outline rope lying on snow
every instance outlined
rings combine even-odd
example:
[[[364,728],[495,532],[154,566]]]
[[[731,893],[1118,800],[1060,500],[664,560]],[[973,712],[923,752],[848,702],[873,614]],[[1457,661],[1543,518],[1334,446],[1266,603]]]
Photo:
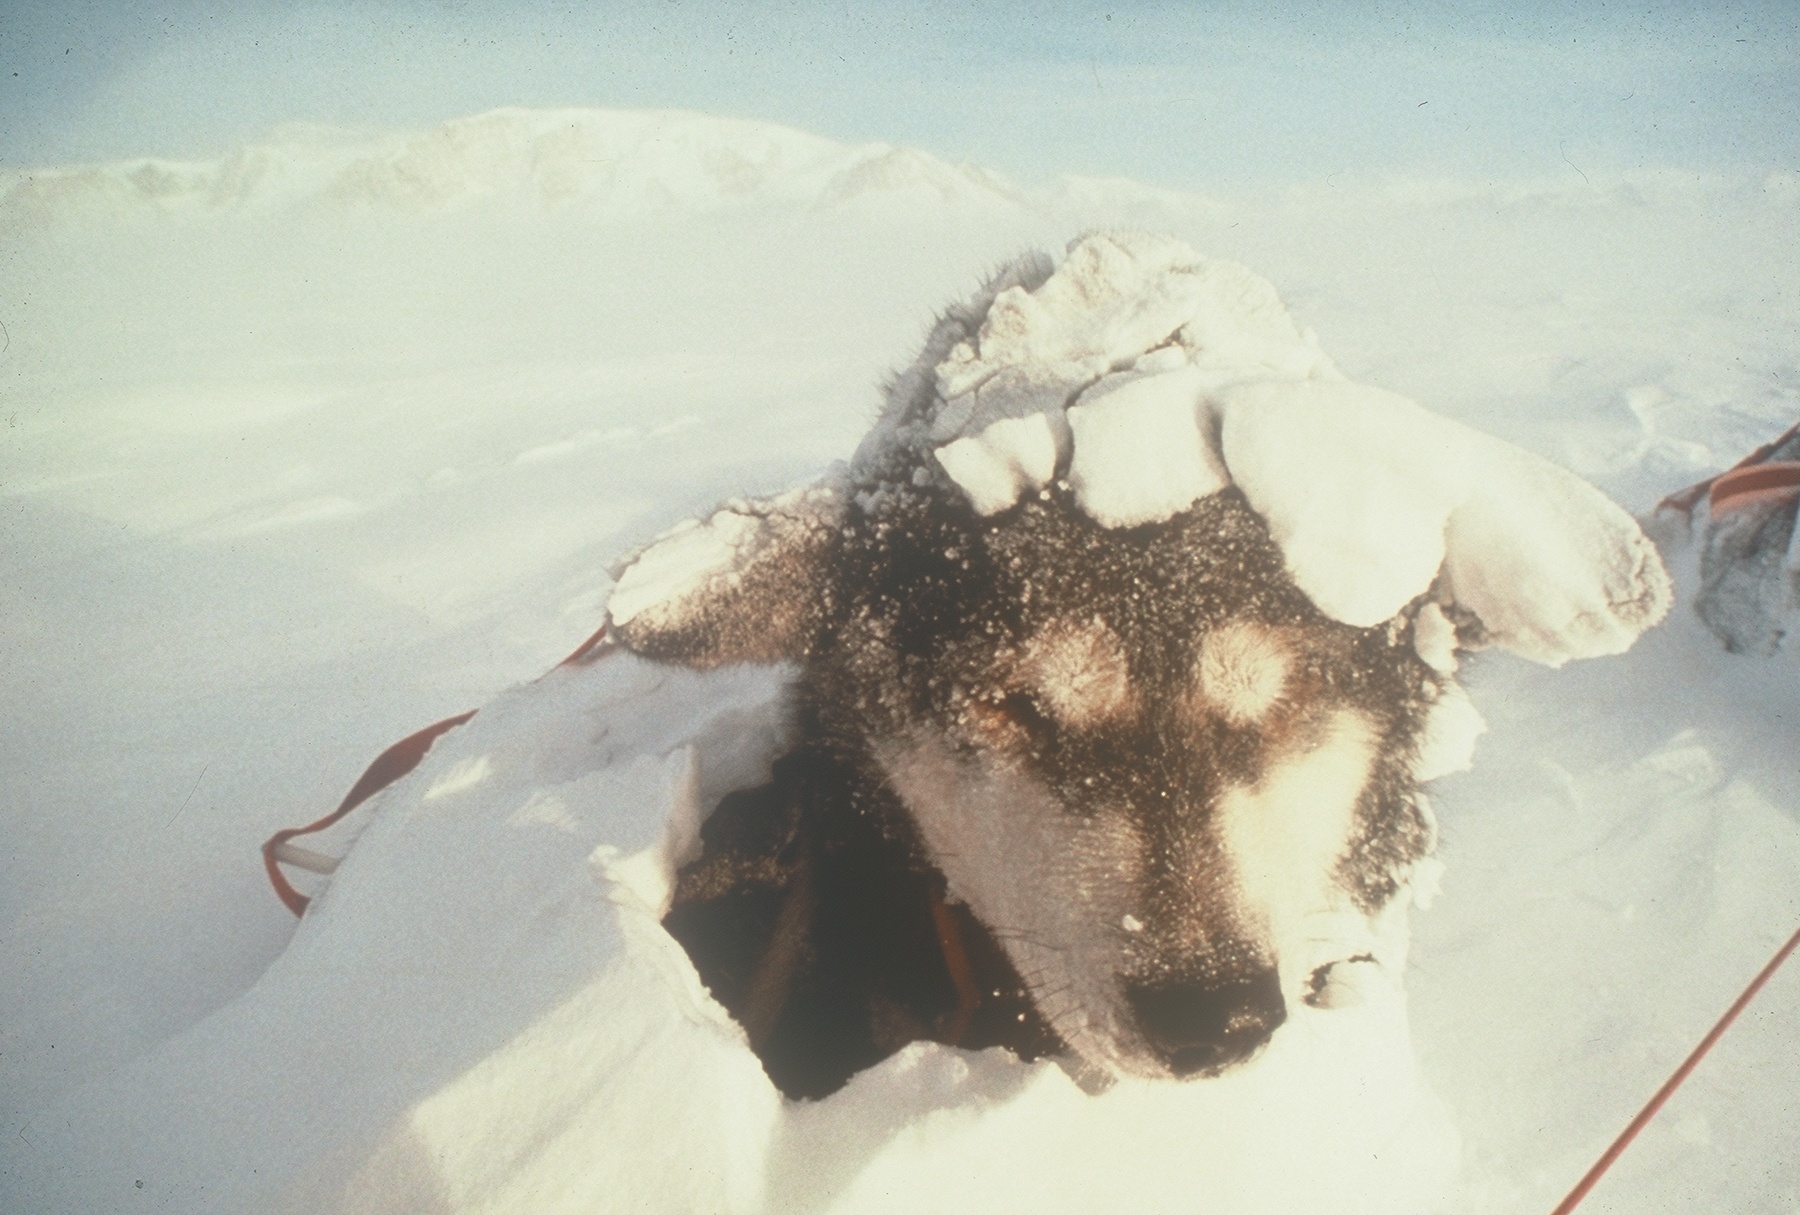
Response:
[[[281,862],[327,874],[335,870],[338,860],[290,843],[294,838],[320,831],[341,820],[359,805],[416,768],[438,737],[474,717],[473,710],[439,721],[404,738],[383,751],[358,780],[334,812],[306,826],[278,831],[264,843],[262,850],[266,871],[278,897],[296,916],[303,915],[311,900],[293,887],[280,868]]]
[[[1550,1215],[1566,1215],[1574,1209],[1666,1102],[1791,953],[1800,945],[1800,930],[1797,930],[1762,969],[1696,1047]]]
[[[296,917],[304,914],[311,901],[289,882],[280,865],[287,864],[325,875],[334,872],[340,860],[292,843],[295,838],[324,830],[338,822],[364,802],[414,770],[440,736],[474,718],[477,710],[469,710],[435,723],[404,738],[387,748],[372,762],[333,813],[305,826],[277,831],[261,846],[267,876],[278,898]],[[562,661],[557,667],[589,664],[608,653],[614,646],[605,625]]]

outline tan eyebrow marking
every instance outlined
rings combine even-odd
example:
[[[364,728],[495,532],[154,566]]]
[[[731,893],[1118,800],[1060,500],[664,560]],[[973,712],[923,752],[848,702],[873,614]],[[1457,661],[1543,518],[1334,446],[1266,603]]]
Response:
[[[1293,656],[1277,632],[1250,622],[1235,622],[1210,632],[1203,639],[1195,669],[1195,691],[1204,708],[1239,726],[1253,725],[1263,720],[1281,699],[1287,686]]]
[[[1019,670],[1031,689],[1061,723],[1080,728],[1122,716],[1135,710],[1136,701],[1131,682],[1128,659],[1123,643],[1113,629],[1097,617],[1084,624],[1058,623],[1028,641]]]

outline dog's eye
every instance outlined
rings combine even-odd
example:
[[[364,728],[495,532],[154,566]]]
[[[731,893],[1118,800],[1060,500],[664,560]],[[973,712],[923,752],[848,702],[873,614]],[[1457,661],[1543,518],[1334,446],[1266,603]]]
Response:
[[[1008,716],[1035,736],[1048,737],[1055,732],[1055,724],[1033,696],[1020,692],[1012,692],[1002,700],[1000,707]]]
[[[1048,744],[1055,738],[1056,725],[1034,696],[1022,691],[1007,691],[971,702],[971,717],[984,733],[1007,742],[1028,744],[1038,748]]]

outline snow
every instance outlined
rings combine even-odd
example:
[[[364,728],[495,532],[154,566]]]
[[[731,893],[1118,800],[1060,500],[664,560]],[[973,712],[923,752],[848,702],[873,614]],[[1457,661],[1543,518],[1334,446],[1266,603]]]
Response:
[[[1163,519],[1229,482],[1202,428],[1206,391],[1249,376],[1278,374],[1296,377],[1337,374],[1313,343],[1296,330],[1270,284],[1233,263],[1206,260],[1179,239],[1138,232],[1109,230],[1074,242],[1053,270],[1027,257],[989,300],[971,300],[964,310],[981,318],[978,331],[933,364],[929,348],[919,367],[935,382],[936,398],[923,417],[937,459],[981,515],[996,513],[1045,485],[1064,464],[1082,505],[1107,526],[1126,526]],[[916,404],[912,385],[903,385],[890,401],[887,428],[901,445],[910,438],[900,425]]]
[[[1201,428],[1204,374],[1192,366],[1147,373],[1120,373],[1104,378],[1085,392],[1067,413],[1075,447],[1067,476],[1082,509],[1107,527],[1125,527],[1158,521],[1231,483],[1222,460]]]
[[[1423,660],[1435,670],[1444,673],[1453,673],[1458,667],[1459,661],[1456,655],[1456,637],[1454,625],[1437,603],[1424,604],[1414,618],[1414,638],[1415,650]]]
[[[819,206],[832,150],[804,190],[772,168],[744,202],[725,205],[696,142],[644,177],[653,216],[585,185],[574,203],[503,173],[417,199],[342,206],[319,192],[345,164],[415,145],[418,135],[277,134],[240,158],[247,192],[175,189],[215,168],[171,166],[168,200],[144,202],[130,166],[47,173],[6,207],[0,426],[0,680],[10,694],[0,745],[0,1205],[13,1209],[595,1210],[638,1198],[666,1209],[1107,1209],[1125,1183],[1146,1209],[1547,1211],[1800,919],[1800,781],[1793,770],[1794,656],[1730,656],[1692,615],[1696,550],[1674,554],[1679,607],[1627,653],[1550,671],[1497,653],[1462,657],[1471,713],[1449,707],[1430,766],[1454,768],[1484,717],[1473,767],[1435,782],[1443,893],[1414,923],[1405,988],[1299,1021],[1253,1070],[1223,1082],[1084,1093],[1061,1071],[925,1047],[900,1055],[817,1106],[783,1106],[647,924],[692,809],[767,753],[769,679],[568,670],[528,685],[600,622],[618,555],[725,500],[816,482],[867,430],[881,376],[986,266],[1126,218],[1262,271],[1336,355],[1343,381],[1285,315],[1245,336],[1246,277],[1218,279],[1217,337],[1181,347],[1195,369],[1208,348],[1327,393],[1375,384],[1542,458],[1517,464],[1476,442],[1478,475],[1431,500],[1491,554],[1555,528],[1572,536],[1529,585],[1456,583],[1533,658],[1606,649],[1637,584],[1628,558],[1596,583],[1576,574],[1618,523],[1546,467],[1567,466],[1637,511],[1785,430],[1795,417],[1792,181],[1654,174],[1584,183],[1335,181],[1264,196],[1196,198],[1094,180],[977,207],[876,174],[855,209]],[[1800,973],[1784,970],[1582,1209],[1788,1211],[1799,1199],[1792,1068]],[[483,711],[329,848],[357,843],[298,927],[267,892],[254,849],[274,829],[322,814],[385,744],[471,705]],[[879,440],[933,452],[1021,414],[997,398],[984,424],[934,438],[890,416]],[[1099,347],[1082,376],[1194,374]],[[991,452],[1021,479],[1042,471],[1044,446],[998,433]],[[1542,478],[1550,519],[1491,509],[1489,497]],[[519,116],[487,163],[530,165],[506,146],[566,120]],[[1451,1127],[1463,1144],[1458,1172],[1439,1187]],[[718,572],[716,548],[678,577]]]
[[[286,949],[245,997],[131,1065],[122,1082],[140,1098],[120,1106],[105,1100],[33,1140],[68,1163],[54,1194],[63,1208],[104,1209],[141,1180],[170,1209],[252,1210],[274,1199],[311,1209],[415,1209],[434,1200],[465,1210],[575,1210],[655,1192],[675,1210],[743,1210],[756,1179],[755,1109],[769,1117],[778,1098],[721,1009],[711,1002],[660,925],[673,864],[694,850],[701,806],[730,788],[767,777],[766,754],[777,746],[776,678],[751,670],[703,681],[624,660],[594,672],[568,668],[497,700],[434,748],[417,778],[385,798]],[[689,1094],[709,1092],[710,1124],[695,1123]],[[597,1140],[618,1151],[573,1168]],[[705,1163],[680,1168],[686,1150]]]
[[[1058,439],[1074,420],[1058,425],[1059,415],[1034,413],[1024,417],[1009,417],[994,421],[978,434],[962,437],[937,449],[933,455],[953,481],[964,490],[976,512],[982,515],[992,515],[1015,505],[1023,494],[1040,490],[1054,478],[1062,453],[1070,447],[1068,438]]]
[[[1486,729],[1486,723],[1462,686],[1450,680],[1439,699],[1432,707],[1413,767],[1414,776],[1421,781],[1430,781],[1449,774],[1468,770],[1473,764],[1477,739]]]
[[[1670,590],[1661,562],[1633,519],[1580,479],[1538,457],[1440,418],[1391,393],[1349,384],[1311,382],[1295,385],[1256,383],[1232,387],[1221,394],[1221,444],[1226,464],[1283,548],[1296,581],[1324,611],[1350,624],[1378,624],[1429,588],[1442,570],[1449,594],[1478,617],[1495,643],[1545,665],[1621,652],[1669,610]]]

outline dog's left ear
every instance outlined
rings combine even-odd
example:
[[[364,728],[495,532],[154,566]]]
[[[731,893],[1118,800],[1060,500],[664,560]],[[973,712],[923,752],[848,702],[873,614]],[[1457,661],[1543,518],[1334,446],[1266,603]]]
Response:
[[[1630,515],[1576,475],[1517,447],[1440,417],[1393,393],[1340,381],[1252,382],[1223,390],[1213,398],[1219,448],[1230,476],[1269,525],[1296,582],[1327,615],[1364,628],[1392,618],[1423,595],[1477,617],[1488,641],[1545,665],[1621,652],[1668,613],[1673,589],[1656,549]]]
[[[612,572],[616,583],[608,604],[608,631],[629,649],[647,658],[705,670],[738,663],[774,663],[802,658],[813,646],[823,615],[830,580],[826,577],[848,495],[833,481],[763,500],[730,502],[706,518],[682,523],[620,563]]]

